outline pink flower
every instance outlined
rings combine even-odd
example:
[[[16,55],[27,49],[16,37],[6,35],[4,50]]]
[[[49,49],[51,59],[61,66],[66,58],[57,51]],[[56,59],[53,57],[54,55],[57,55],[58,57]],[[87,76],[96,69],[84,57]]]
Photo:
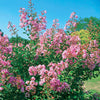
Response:
[[[30,95],[28,91],[25,95],[25,97],[30,97]]]
[[[11,25],[11,22],[8,22],[8,24],[7,28],[9,29]]]
[[[65,62],[65,68],[68,68],[68,64],[69,63]]]
[[[22,28],[26,26],[22,23],[20,23],[20,27]]]
[[[0,36],[2,34],[1,30],[0,32]]]
[[[24,45],[22,43],[18,43],[18,46],[21,47]]]
[[[74,22],[72,23],[74,27],[76,26],[76,22]]]
[[[30,66],[28,70],[30,75],[33,75],[33,73],[35,77],[37,73],[37,69],[33,66],[31,66],[31,68]]]
[[[33,17],[30,17],[29,20],[33,20]]]
[[[94,44],[96,44],[96,40],[94,40]]]
[[[30,81],[30,86],[34,86],[35,85],[35,81],[31,80],[33,81]]]
[[[0,91],[1,91],[5,88],[2,87],[0,87]]]
[[[12,26],[15,27],[15,25]]]
[[[75,14],[75,12],[72,12],[70,16],[71,19]]]
[[[94,54],[90,54],[90,57],[93,58],[94,56]]]
[[[29,21],[27,19],[23,19],[23,23],[27,23]]]
[[[29,31],[29,28],[27,28],[27,31]]]
[[[28,24],[31,24],[31,21],[28,21]]]
[[[62,52],[62,58],[64,59],[68,58],[66,57],[67,53],[67,50],[64,50],[63,54]]]
[[[6,69],[2,69],[1,72],[3,74],[9,73],[10,72]]]
[[[26,86],[26,90],[29,91],[32,89],[30,86]]]
[[[64,30],[66,30],[67,29],[65,25]]]
[[[21,16],[21,19],[26,19],[26,14],[24,12]]]
[[[95,64],[91,64],[87,66],[89,67],[88,68],[91,70],[93,70],[95,68]]]
[[[53,20],[53,23],[55,23],[55,20]]]
[[[87,55],[85,54],[82,55],[83,59],[85,59]]]
[[[87,52],[84,48],[83,51],[83,53],[86,53]]]
[[[31,81],[26,81],[26,84],[29,84],[30,82]]]
[[[78,18],[77,14],[76,16],[75,14],[75,18]]]
[[[25,9],[26,8],[22,8],[23,12]]]
[[[19,10],[20,13],[23,11]]]
[[[40,84],[42,87],[43,83],[45,83],[45,78],[44,78],[40,80],[39,84]]]
[[[24,92],[24,87],[21,87],[21,92]]]
[[[4,66],[6,66],[6,64],[7,66],[6,61],[1,60],[1,64]]]
[[[45,69],[43,68],[39,71],[39,75],[44,75],[45,71]]]
[[[37,38],[37,34],[33,35],[35,36],[30,35],[30,39],[33,40],[35,40]]]
[[[44,11],[45,15],[47,12],[45,9]]]
[[[32,77],[31,80],[34,81],[35,81],[35,77]]]
[[[70,26],[70,22],[68,22],[67,21],[66,26]]]

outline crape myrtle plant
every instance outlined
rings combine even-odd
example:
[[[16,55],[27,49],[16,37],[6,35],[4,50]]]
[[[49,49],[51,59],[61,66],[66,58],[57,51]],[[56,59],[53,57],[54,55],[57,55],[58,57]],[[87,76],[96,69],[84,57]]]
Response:
[[[84,82],[85,81],[92,78],[92,77],[96,77],[99,75],[100,65],[100,50],[98,47],[98,41],[91,39],[87,42],[83,44],[82,44],[81,40],[78,35],[71,35],[72,32],[76,30],[77,24],[77,20],[75,20],[79,17],[73,12],[70,17],[70,18],[66,23],[66,24],[64,28],[65,29],[59,28],[59,22],[57,19],[53,20],[53,24],[51,28],[50,29],[46,29],[46,15],[45,17],[46,12],[45,10],[41,12],[41,15],[37,15],[37,14],[34,10],[31,0],[29,2],[29,10],[22,8],[19,10],[20,14],[20,27],[23,28],[24,32],[29,38],[28,42],[23,43],[23,41],[19,42],[17,34],[17,41],[16,43],[10,43],[7,37],[8,36],[1,36],[0,34],[0,95],[2,99],[7,100],[19,100],[50,100],[48,99],[57,100],[85,100],[85,92],[83,88]],[[9,22],[8,27],[12,33],[12,34],[16,34],[18,31],[15,27],[11,22]]]

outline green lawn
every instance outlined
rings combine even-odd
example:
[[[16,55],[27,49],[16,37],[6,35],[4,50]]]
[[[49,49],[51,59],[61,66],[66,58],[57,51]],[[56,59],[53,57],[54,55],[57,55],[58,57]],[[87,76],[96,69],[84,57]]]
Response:
[[[84,90],[93,90],[97,92],[98,93],[100,93],[100,74],[99,77],[95,78],[90,79],[92,80],[89,79],[89,80],[85,82],[85,87],[86,89]]]

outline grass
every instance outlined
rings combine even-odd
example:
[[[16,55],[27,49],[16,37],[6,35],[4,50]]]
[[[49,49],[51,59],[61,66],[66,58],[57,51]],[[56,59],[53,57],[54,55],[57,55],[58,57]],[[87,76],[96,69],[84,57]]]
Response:
[[[100,74],[99,77],[95,78],[90,79],[92,80],[89,79],[89,80],[85,82],[85,86],[86,90],[93,90],[100,94]]]

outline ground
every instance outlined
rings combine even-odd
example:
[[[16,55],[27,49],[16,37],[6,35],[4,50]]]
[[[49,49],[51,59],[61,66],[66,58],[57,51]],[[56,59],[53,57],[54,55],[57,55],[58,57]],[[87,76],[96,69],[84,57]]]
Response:
[[[85,82],[85,86],[86,90],[93,90],[100,94],[100,74],[99,77],[95,78],[90,79],[92,80],[89,79],[89,80]]]

